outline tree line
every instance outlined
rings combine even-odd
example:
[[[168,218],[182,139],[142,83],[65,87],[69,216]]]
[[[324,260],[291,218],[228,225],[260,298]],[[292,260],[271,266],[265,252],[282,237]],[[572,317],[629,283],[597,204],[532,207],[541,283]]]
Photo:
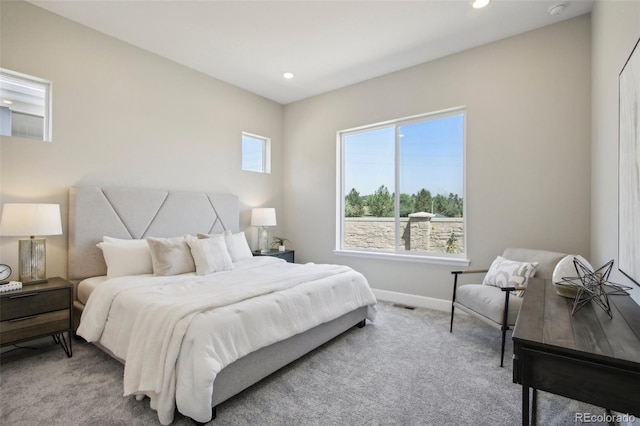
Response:
[[[462,217],[463,213],[463,199],[456,194],[451,193],[447,196],[443,194],[433,196],[429,190],[422,189],[415,194],[400,193],[400,217],[407,217],[409,214],[417,212],[426,212],[448,217]],[[389,191],[384,184],[376,190],[374,194],[361,196],[358,191],[354,188],[345,196],[345,217],[360,217],[364,216],[383,217],[394,217],[394,201],[395,195]]]

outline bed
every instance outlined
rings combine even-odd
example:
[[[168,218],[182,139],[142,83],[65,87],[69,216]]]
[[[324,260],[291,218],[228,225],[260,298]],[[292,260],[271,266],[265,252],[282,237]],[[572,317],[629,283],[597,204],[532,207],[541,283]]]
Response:
[[[239,231],[239,210],[237,197],[233,195],[198,192],[84,186],[71,188],[69,196],[69,279],[75,284],[74,317],[78,334],[125,364],[124,395],[148,396],[162,424],[172,423],[175,409],[199,423],[215,418],[216,406],[284,366],[356,325],[360,327],[375,317],[375,299],[364,277],[348,267],[337,265],[291,264],[276,258],[247,256],[248,247],[237,245],[245,235]],[[149,239],[152,252],[152,270],[160,265],[154,243],[166,248],[182,237],[192,250],[196,272],[172,273],[157,277],[139,258],[139,251],[115,262],[110,247],[132,246]],[[197,254],[207,253],[211,260],[211,246],[221,250],[228,246],[229,258],[216,255],[214,263],[204,261]],[[180,262],[172,258],[173,262],[163,266],[171,269]]]

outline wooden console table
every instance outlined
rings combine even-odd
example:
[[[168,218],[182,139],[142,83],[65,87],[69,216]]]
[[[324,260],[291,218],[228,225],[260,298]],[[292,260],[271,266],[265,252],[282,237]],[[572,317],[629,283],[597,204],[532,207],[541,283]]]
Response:
[[[613,318],[609,318],[601,308],[592,302],[571,315],[573,300],[557,295],[550,280],[533,279],[529,282],[512,336],[514,344],[513,381],[522,385],[522,425],[529,425],[530,394],[529,390],[533,388],[533,398],[531,402],[531,423],[536,424],[536,391],[541,390],[588,403],[607,409],[640,417],[640,307],[629,296],[621,295],[609,296]]]

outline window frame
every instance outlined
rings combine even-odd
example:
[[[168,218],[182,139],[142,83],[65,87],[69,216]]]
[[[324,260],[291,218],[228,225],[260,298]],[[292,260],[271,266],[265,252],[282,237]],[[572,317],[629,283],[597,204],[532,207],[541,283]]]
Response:
[[[443,110],[410,116],[367,125],[341,130],[336,133],[336,196],[336,229],[334,254],[344,256],[351,256],[369,258],[463,266],[468,266],[470,262],[467,257],[468,240],[466,178],[467,174],[466,159],[467,138],[466,133],[467,114],[466,105]],[[420,251],[409,251],[399,250],[399,236],[397,231],[400,218],[399,194],[400,168],[398,163],[401,159],[399,155],[399,130],[401,126],[449,117],[463,114],[462,133],[462,167],[463,175],[462,179],[463,217],[463,231],[464,235],[463,252],[458,254]],[[345,136],[379,129],[394,126],[394,149],[395,155],[394,162],[395,166],[394,187],[388,190],[394,194],[394,210],[395,246],[393,250],[375,250],[360,248],[344,248],[345,226],[345,202],[348,189],[344,187],[344,180],[346,169],[344,162],[345,152]]]
[[[242,131],[241,140],[241,170],[251,172],[258,173],[271,174],[271,139],[266,137],[251,133]],[[244,137],[253,139],[262,142],[262,166],[261,170],[245,169],[244,160]]]
[[[7,137],[16,137],[26,139],[41,140],[45,142],[52,142],[52,123],[53,119],[52,94],[52,82],[48,80],[18,72],[3,68],[0,68],[0,74],[4,74],[7,78],[24,82],[28,84],[34,84],[44,86],[45,90],[43,118],[43,135],[42,139],[17,135],[12,135]],[[21,113],[27,115],[34,115],[27,113]]]

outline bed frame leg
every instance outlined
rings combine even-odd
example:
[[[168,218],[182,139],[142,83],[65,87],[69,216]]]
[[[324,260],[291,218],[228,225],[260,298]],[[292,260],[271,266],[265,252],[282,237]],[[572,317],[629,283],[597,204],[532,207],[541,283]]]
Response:
[[[366,319],[365,319],[361,321],[357,324],[358,329],[359,328],[361,328],[365,327],[366,323]]]

